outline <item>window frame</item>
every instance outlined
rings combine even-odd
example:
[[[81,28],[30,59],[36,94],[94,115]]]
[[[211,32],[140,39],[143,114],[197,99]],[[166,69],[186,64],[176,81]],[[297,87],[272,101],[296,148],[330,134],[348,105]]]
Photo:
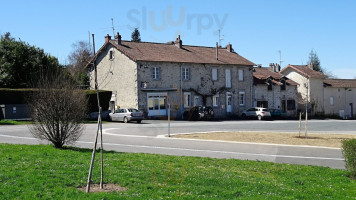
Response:
[[[191,106],[191,92],[184,92],[184,102],[183,100],[184,104],[184,108],[190,108]]]
[[[218,69],[216,68],[212,68],[212,81],[218,81]]]
[[[243,80],[244,82],[244,70],[242,69],[238,69],[238,80],[242,82]]]
[[[239,99],[238,97],[239,101],[239,105],[241,106],[245,106],[246,102],[246,95],[245,91],[239,91]]]
[[[160,80],[160,67],[153,67],[152,70],[152,79],[155,80]]]
[[[218,92],[217,94],[213,95],[213,107],[218,107],[220,103],[220,96]]]
[[[183,67],[182,72],[183,81],[184,79],[185,81],[190,80],[190,68],[186,67]]]
[[[232,82],[231,69],[225,69],[225,84],[226,88],[231,88],[232,86]]]

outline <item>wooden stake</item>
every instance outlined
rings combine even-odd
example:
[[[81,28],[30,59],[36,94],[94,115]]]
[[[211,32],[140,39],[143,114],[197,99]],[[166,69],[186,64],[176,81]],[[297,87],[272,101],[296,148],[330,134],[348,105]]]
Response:
[[[299,137],[301,137],[301,113],[300,111],[299,120]]]

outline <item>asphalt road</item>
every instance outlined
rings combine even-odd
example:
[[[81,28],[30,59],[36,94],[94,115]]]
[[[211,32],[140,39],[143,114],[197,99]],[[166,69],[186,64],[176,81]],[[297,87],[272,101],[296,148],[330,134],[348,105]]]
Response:
[[[151,121],[145,120],[142,124],[130,123],[126,124],[122,123],[107,123],[103,124],[103,141],[105,150],[112,150],[120,152],[136,152],[186,156],[194,156],[218,158],[227,158],[270,161],[272,162],[324,166],[344,169],[344,161],[342,157],[341,150],[337,148],[331,148],[299,146],[264,144],[257,144],[237,142],[207,141],[171,138],[167,137],[168,133],[168,121]],[[170,134],[177,134],[199,132],[228,131],[265,131],[288,132],[298,132],[299,121],[230,121],[196,122],[174,121],[170,122]],[[337,133],[356,134],[355,127],[356,121],[342,120],[310,120],[308,123],[308,133]],[[29,132],[27,126],[0,126],[0,143],[29,144],[47,144],[47,142],[39,141],[33,138]],[[84,132],[81,138],[75,144],[75,146],[88,148],[92,148],[97,126],[96,124],[87,124]],[[304,123],[302,129],[304,132]]]

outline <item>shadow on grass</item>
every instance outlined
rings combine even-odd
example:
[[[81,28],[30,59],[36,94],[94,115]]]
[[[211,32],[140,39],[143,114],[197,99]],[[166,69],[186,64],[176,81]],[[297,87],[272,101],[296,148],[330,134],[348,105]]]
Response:
[[[59,150],[66,150],[79,152],[86,153],[91,152],[94,150],[86,148],[82,148],[70,146],[65,146],[61,149]],[[110,154],[125,154],[125,152],[120,152],[112,151],[112,150],[110,151],[104,150],[103,153]],[[97,148],[96,153],[100,152],[100,149],[98,149]]]

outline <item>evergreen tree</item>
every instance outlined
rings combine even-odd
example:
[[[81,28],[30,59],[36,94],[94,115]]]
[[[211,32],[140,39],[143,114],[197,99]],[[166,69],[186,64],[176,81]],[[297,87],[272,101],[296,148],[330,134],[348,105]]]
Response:
[[[320,64],[320,61],[316,52],[312,49],[310,53],[309,54],[309,59],[308,64],[310,67],[312,69],[316,71],[323,72],[323,70]]]
[[[46,74],[61,67],[58,62],[57,58],[45,53],[43,49],[38,48],[20,40],[18,41],[11,37],[10,33],[6,33],[0,37],[0,87],[7,88],[26,88],[30,87],[45,74]]]
[[[138,29],[139,28],[134,28],[136,29],[132,32],[131,37],[131,41],[136,42],[141,42],[140,33]]]

